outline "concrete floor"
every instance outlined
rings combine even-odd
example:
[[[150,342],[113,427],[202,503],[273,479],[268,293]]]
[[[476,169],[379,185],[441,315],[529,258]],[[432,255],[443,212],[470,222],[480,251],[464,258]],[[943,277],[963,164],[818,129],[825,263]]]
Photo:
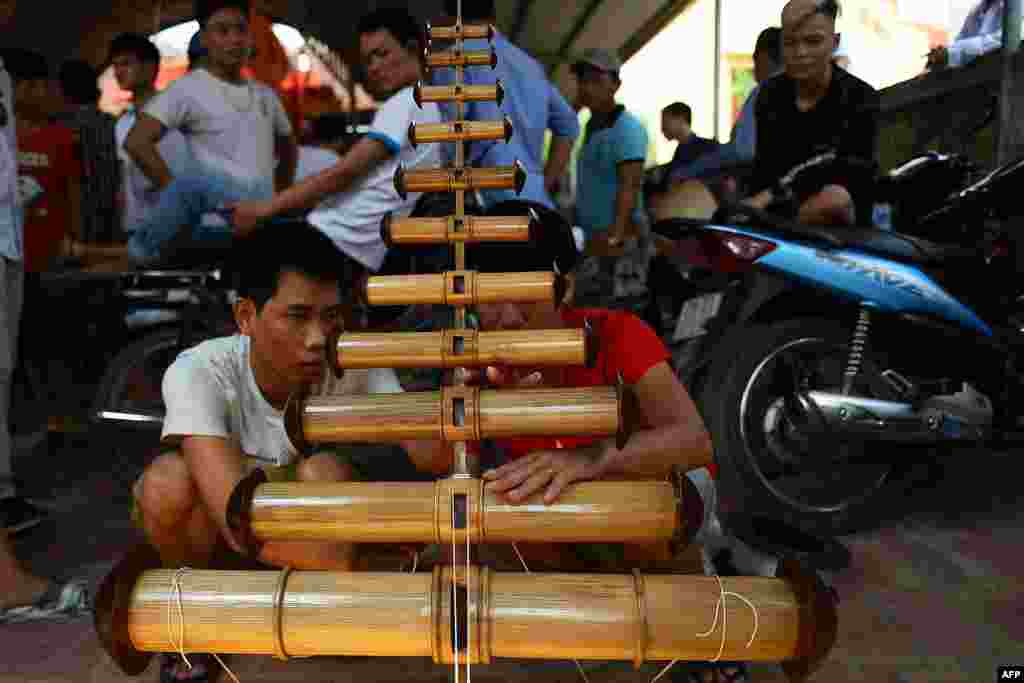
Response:
[[[911,495],[902,498],[907,510],[893,510],[881,529],[846,539],[854,558],[850,569],[832,578],[841,599],[836,647],[813,681],[895,683],[985,682],[994,680],[997,665],[1024,665],[1024,525],[1020,497],[1024,473],[1019,452],[953,454],[938,467],[922,467],[916,472]],[[95,431],[78,435],[54,435],[34,448],[22,447],[14,466],[31,495],[41,498],[54,514],[44,524],[16,539],[17,552],[36,572],[52,576],[83,576],[97,582],[137,537],[128,520],[129,486],[143,466],[151,439]],[[38,683],[127,681],[99,648],[89,620],[73,623],[0,627],[0,682]],[[425,660],[355,659],[324,658],[281,663],[267,657],[231,657],[228,662],[243,683],[265,681],[440,682],[452,679],[451,671]],[[572,662],[505,662],[472,670],[477,681],[582,681]],[[649,681],[660,667],[652,665],[639,672],[623,667],[587,666],[590,683],[614,681]],[[762,683],[786,680],[776,666],[754,666],[751,678]],[[157,680],[155,666],[135,680]]]

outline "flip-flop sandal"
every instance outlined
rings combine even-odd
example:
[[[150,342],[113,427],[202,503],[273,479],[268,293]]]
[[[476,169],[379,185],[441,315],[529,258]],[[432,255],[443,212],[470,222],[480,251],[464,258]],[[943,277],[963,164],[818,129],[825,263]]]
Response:
[[[200,654],[193,654],[189,656],[189,661],[193,664],[190,670],[178,654],[165,654],[160,655],[160,683],[215,683],[217,670],[212,667],[213,659],[210,655]]]
[[[707,679],[702,675],[711,672],[712,674],[711,682],[716,683],[749,683],[750,679],[748,670],[745,664],[741,662],[700,662],[690,664],[685,671],[686,683],[706,683]]]
[[[10,624],[36,622],[70,621],[90,613],[89,594],[84,583],[72,581],[65,583],[53,582],[40,597],[32,605],[8,608],[0,611],[0,624]]]

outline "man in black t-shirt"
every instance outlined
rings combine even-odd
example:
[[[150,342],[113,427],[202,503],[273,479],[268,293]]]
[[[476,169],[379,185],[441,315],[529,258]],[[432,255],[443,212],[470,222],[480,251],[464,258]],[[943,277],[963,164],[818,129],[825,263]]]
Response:
[[[872,87],[834,64],[831,56],[839,43],[834,24],[840,9],[836,0],[791,0],[783,10],[782,19],[784,72],[761,85],[756,106],[756,119],[759,127],[751,185],[752,196],[745,202],[756,208],[773,210],[785,198],[779,181],[795,167],[823,154],[833,153],[839,160],[852,159],[861,164],[837,163],[816,174],[809,187],[805,181],[795,198],[795,218],[801,222],[823,224],[851,224],[855,222],[869,222],[872,209],[873,164],[876,155],[878,94]]]

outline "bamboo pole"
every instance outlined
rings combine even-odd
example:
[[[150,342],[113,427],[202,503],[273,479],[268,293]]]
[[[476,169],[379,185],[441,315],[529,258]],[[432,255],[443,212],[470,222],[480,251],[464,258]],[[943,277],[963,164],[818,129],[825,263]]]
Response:
[[[381,234],[386,245],[422,245],[460,242],[521,242],[529,240],[535,223],[532,216],[491,217],[467,216],[461,223],[453,217],[416,217],[396,219],[389,214],[381,221]]]
[[[595,351],[592,326],[557,330],[481,332],[473,329],[420,333],[373,333],[341,334],[328,347],[328,360],[339,377],[345,369],[386,368],[447,368],[495,365],[547,367],[592,365]]]
[[[298,393],[289,400],[285,410],[285,424],[291,442],[301,451],[309,453],[314,443],[393,443],[409,440],[440,440],[455,442],[521,436],[616,435],[623,446],[634,426],[623,420],[620,397],[627,390],[614,387],[538,388],[511,390],[489,390],[454,385],[440,391],[351,396],[308,397]]]
[[[495,101],[500,107],[504,97],[504,90],[499,80],[495,85],[467,85],[431,86],[418,83],[415,88],[413,94],[414,99],[420,107],[425,102],[453,102],[457,103],[478,102],[486,102]]]
[[[456,121],[447,123],[427,124],[410,124],[409,139],[412,146],[429,143],[456,142],[503,140],[507,143],[511,138],[513,131],[511,121],[507,117],[501,121]]]
[[[497,64],[497,54],[493,47],[486,50],[472,51],[462,51],[461,44],[455,51],[432,52],[428,51],[426,55],[426,67],[430,69],[456,67],[471,67],[488,66],[494,69]]]
[[[835,596],[813,575],[787,563],[780,577],[721,577],[723,589],[748,599],[756,613],[743,600],[723,596],[717,578],[687,575],[523,574],[435,567],[433,574],[355,573],[299,571],[220,572],[196,570],[175,571],[121,563],[103,582],[97,597],[96,618],[104,626],[101,641],[122,668],[130,673],[146,663],[146,653],[183,651],[288,656],[391,656],[428,657],[445,664],[453,662],[452,623],[457,616],[463,645],[469,632],[471,648],[459,655],[460,662],[486,663],[496,658],[624,660],[638,664],[648,661],[708,661],[720,652],[723,660],[781,663],[796,680],[810,674],[831,650],[836,634]],[[452,609],[452,583],[463,590]],[[713,630],[716,605],[726,613]],[[115,583],[131,589],[114,590]]]
[[[493,40],[495,33],[495,26],[487,24],[472,24],[464,25],[460,22],[455,25],[445,26],[435,26],[428,23],[427,30],[430,40],[451,41],[462,39],[484,39],[489,41]]]
[[[670,541],[681,549],[701,524],[703,504],[694,487],[676,488],[676,484],[664,481],[582,482],[570,486],[555,503],[545,504],[541,492],[520,503],[512,503],[484,486],[483,481],[450,479],[429,483],[366,483],[362,482],[268,483],[262,472],[255,472],[238,486],[229,503],[228,516],[236,538],[245,539],[253,556],[268,541],[300,541],[378,543],[449,543],[469,536],[472,543],[550,543],[619,542],[649,544]],[[452,518],[453,500],[462,497],[458,507],[466,512],[461,526]]]
[[[514,190],[517,194],[521,193],[526,181],[526,171],[517,160],[513,166],[486,168],[450,168],[406,170],[401,164],[396,169],[393,181],[397,192],[404,200],[408,193],[445,192],[463,192],[477,190]],[[456,212],[456,218],[465,219],[465,214]]]
[[[474,271],[453,271],[442,274],[426,275],[377,276],[366,279],[365,299],[370,305],[379,306],[422,304],[445,304],[458,306],[513,302],[526,303],[546,301],[559,302],[565,291],[565,279],[550,272],[500,273],[478,273]]]

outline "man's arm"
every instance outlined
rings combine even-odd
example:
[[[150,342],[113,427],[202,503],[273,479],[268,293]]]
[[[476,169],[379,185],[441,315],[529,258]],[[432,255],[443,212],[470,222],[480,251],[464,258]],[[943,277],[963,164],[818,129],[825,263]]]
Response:
[[[552,137],[549,154],[544,173],[545,177],[545,189],[551,192],[562,178],[571,159],[574,139],[563,137]]]
[[[242,453],[236,442],[224,437],[202,436],[185,436],[181,443],[181,451],[198,490],[200,501],[212,520],[214,520],[221,534],[232,549],[244,555],[246,551],[234,536],[227,522],[227,505],[234,490],[246,475]]]
[[[294,183],[298,160],[298,146],[296,136],[292,133],[287,135],[279,135],[275,137],[275,154],[279,161],[275,173],[275,188],[278,193],[282,192]]]
[[[609,229],[609,240],[621,242],[627,238],[632,221],[632,216],[637,204],[637,196],[642,187],[644,160],[628,161],[620,163],[617,170],[618,182],[616,197],[616,207],[615,222]]]
[[[174,178],[168,165],[158,150],[158,144],[167,130],[165,126],[156,118],[141,111],[124,144],[125,151],[153,184],[156,189],[161,190],[167,186]]]
[[[379,164],[393,155],[386,145],[377,139],[363,138],[347,152],[338,164],[320,173],[307,178],[275,196],[271,203],[272,214],[311,208],[323,198],[343,191],[372,170]]]

